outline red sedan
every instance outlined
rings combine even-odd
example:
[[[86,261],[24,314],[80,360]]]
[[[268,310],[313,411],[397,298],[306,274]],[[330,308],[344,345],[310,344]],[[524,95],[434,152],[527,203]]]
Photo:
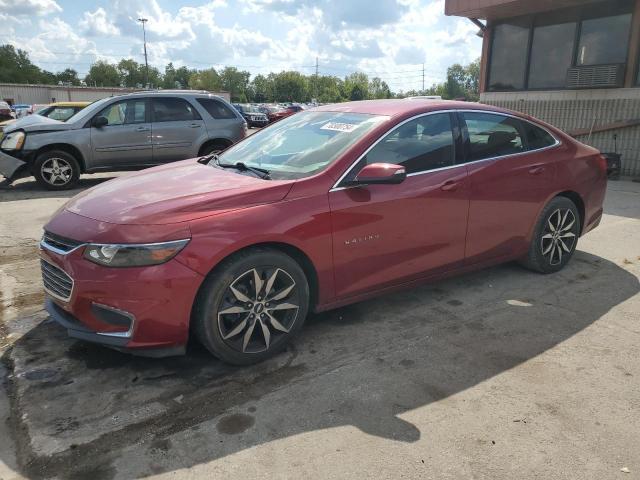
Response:
[[[301,112],[247,138],[221,154],[169,164],[103,183],[75,197],[48,222],[41,245],[41,264],[49,314],[74,337],[141,354],[158,356],[183,353],[191,331],[214,355],[227,362],[244,365],[260,361],[281,350],[299,332],[309,311],[322,311],[453,274],[513,260],[543,274],[562,270],[575,251],[578,237],[599,225],[606,185],[606,161],[598,151],[531,117],[479,104],[438,101],[383,100],[336,104]]]

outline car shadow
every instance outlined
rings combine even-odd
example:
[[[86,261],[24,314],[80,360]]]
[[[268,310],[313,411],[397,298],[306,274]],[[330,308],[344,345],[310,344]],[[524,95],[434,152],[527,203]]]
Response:
[[[107,176],[83,175],[79,180],[75,188],[68,190],[51,191],[46,189],[40,185],[31,177],[16,181],[12,186],[0,189],[0,203],[9,201],[52,198],[71,198],[82,191],[112,179],[114,176]]]
[[[60,476],[78,478],[142,477],[194,466],[256,446],[301,433],[349,425],[376,436],[402,442],[416,442],[426,432],[401,417],[404,413],[448,398],[534,358],[584,330],[615,307],[640,291],[638,279],[619,265],[579,250],[564,271],[553,275],[539,275],[507,264],[309,317],[303,333],[286,352],[263,364],[243,368],[228,366],[212,358],[202,347],[191,345],[185,357],[158,359],[139,358],[68,339],[60,327],[46,320],[20,339],[2,359],[14,370],[10,389],[22,473],[32,478]],[[122,461],[122,456],[136,457],[137,461]]]

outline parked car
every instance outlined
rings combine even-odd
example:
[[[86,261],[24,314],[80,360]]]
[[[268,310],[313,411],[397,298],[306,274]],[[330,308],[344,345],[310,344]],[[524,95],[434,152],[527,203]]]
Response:
[[[31,173],[41,185],[54,191],[74,187],[81,173],[137,169],[222,151],[246,135],[246,122],[225,99],[204,92],[167,90],[160,92],[141,92],[98,100],[64,122],[34,115],[6,128],[0,148],[0,173],[12,180],[25,173]]]
[[[260,128],[268,125],[269,121],[268,117],[263,113],[259,111],[258,107],[252,105],[246,104],[233,104],[233,105],[246,121],[249,127],[258,127]]]
[[[259,107],[259,111],[267,116],[269,123],[272,123],[288,116],[288,112],[284,112],[283,108],[268,105],[266,106]]]
[[[15,114],[12,113],[11,107],[8,103],[4,101],[0,101],[0,120],[9,120],[15,118]]]
[[[264,360],[282,349],[301,329],[308,313],[327,310],[401,288],[506,261],[517,260],[534,271],[551,274],[562,269],[574,254],[578,238],[600,224],[606,185],[606,161],[598,151],[531,117],[481,104],[458,102],[380,100],[335,104],[300,113],[252,135],[219,155],[166,165],[104,183],[75,197],[48,222],[41,245],[41,263],[49,314],[74,337],[145,355],[163,355],[183,353],[190,331],[218,358],[233,364],[248,364]]]
[[[11,108],[15,115],[15,118],[18,119],[28,115],[28,114],[32,113],[31,110],[31,105],[29,104],[15,104],[11,106]]]
[[[91,103],[92,102],[58,102],[48,105],[35,105],[32,107],[37,107],[34,114],[60,121],[66,121],[79,111]],[[7,126],[14,124],[20,119],[11,119],[0,122],[0,139],[2,138],[4,130]],[[21,121],[20,125],[26,124],[25,121]]]

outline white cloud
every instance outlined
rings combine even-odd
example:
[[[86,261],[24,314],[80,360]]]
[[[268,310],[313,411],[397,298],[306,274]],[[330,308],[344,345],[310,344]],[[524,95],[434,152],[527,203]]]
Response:
[[[158,0],[114,0],[108,9],[95,6],[82,13],[77,25],[70,25],[56,16],[24,28],[16,24],[18,17],[11,17],[7,27],[11,42],[32,53],[32,59],[44,62],[41,66],[49,70],[62,70],[66,62],[82,73],[87,71],[90,63],[98,59],[114,61],[126,56],[142,63],[142,30],[138,18],[146,17],[147,46],[150,64],[162,70],[167,63],[200,68],[229,65],[248,70],[255,74],[292,68],[308,74],[314,71],[315,56],[319,58],[320,73],[341,76],[359,70],[387,81],[393,90],[420,88],[422,84],[422,63],[425,63],[425,86],[444,80],[447,67],[453,63],[467,63],[480,56],[481,40],[475,36],[477,28],[468,20],[444,17],[444,0],[381,0],[372,6],[371,0],[243,0],[241,4],[216,0],[179,7],[166,6]],[[58,5],[52,0],[24,0],[23,5],[41,5]],[[11,0],[0,0],[0,20],[2,5]],[[21,16],[22,21],[30,21],[29,16]]]
[[[18,1],[12,0],[0,0],[0,12],[15,15],[36,15],[40,16],[50,14],[62,12],[62,9],[55,0],[22,0]]]
[[[112,36],[117,35],[121,32],[114,24],[111,19],[107,18],[107,13],[101,6],[94,12],[84,12],[83,18],[79,23],[83,33],[89,36]]]

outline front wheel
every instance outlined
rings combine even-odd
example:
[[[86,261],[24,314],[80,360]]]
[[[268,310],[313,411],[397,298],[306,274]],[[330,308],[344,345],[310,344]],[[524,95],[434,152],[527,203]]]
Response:
[[[526,267],[541,273],[553,273],[560,270],[568,263],[576,248],[581,227],[579,213],[574,203],[566,197],[555,197],[544,208],[537,223],[527,257],[520,262]]]
[[[283,349],[301,329],[307,315],[309,300],[309,287],[304,272],[296,261],[284,253],[274,249],[256,248],[235,255],[228,259],[206,279],[196,300],[193,319],[196,334],[200,342],[212,353],[223,361],[238,365],[246,365],[260,362],[272,356]]]
[[[41,185],[50,190],[64,190],[72,188],[77,182],[80,176],[80,167],[76,158],[67,152],[58,150],[50,150],[39,155],[33,165],[32,172],[37,182]]]

